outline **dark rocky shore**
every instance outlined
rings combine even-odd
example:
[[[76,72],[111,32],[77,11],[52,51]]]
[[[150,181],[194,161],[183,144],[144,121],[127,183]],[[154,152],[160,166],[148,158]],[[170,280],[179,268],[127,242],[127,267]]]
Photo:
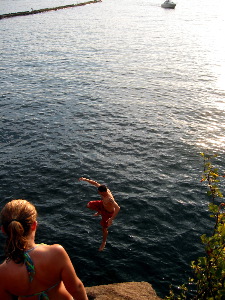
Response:
[[[96,286],[92,287],[86,287],[86,289],[89,300],[162,300],[162,299],[158,297],[156,293],[150,284],[146,282],[127,282],[123,283],[117,283],[113,284]]]
[[[92,1],[85,2],[83,3],[73,4],[61,6],[51,8],[47,8],[36,10],[26,11],[13,13],[5,14],[0,15],[0,19],[9,18],[19,16],[23,16],[36,14],[45,12],[63,9],[70,8],[74,7],[81,6],[94,3],[101,2],[101,0],[94,0]]]

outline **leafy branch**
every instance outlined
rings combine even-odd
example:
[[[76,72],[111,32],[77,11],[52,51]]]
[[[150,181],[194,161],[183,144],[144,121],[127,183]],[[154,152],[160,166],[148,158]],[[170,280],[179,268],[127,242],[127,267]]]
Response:
[[[183,300],[187,299],[208,300],[225,300],[225,215],[224,211],[225,207],[225,203],[218,199],[224,198],[220,190],[219,185],[224,175],[219,174],[218,169],[213,166],[211,160],[217,156],[215,155],[208,155],[201,153],[204,160],[204,170],[201,182],[207,182],[208,189],[207,193],[210,199],[208,208],[210,213],[210,217],[214,218],[214,222],[215,222],[212,236],[206,236],[206,234],[201,236],[201,240],[205,248],[205,256],[199,258],[191,263],[191,267],[193,271],[194,277],[189,279],[189,283],[195,285],[196,287],[195,295],[191,297],[188,292],[188,289],[185,284],[179,287],[180,292],[177,296],[171,288],[170,295],[165,298],[167,300]]]

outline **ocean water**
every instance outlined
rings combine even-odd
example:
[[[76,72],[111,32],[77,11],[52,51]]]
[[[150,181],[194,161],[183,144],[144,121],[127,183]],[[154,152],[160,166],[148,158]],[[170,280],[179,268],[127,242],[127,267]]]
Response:
[[[129,281],[146,281],[151,283],[159,296],[164,297],[168,292],[170,284],[178,285],[191,275],[189,263],[204,252],[199,238],[202,233],[211,233],[212,223],[207,211],[206,186],[200,182],[204,164],[199,152],[218,153],[215,163],[224,170],[225,88],[225,59],[223,46],[225,21],[223,0],[219,0],[212,6],[209,0],[178,1],[175,10],[161,9],[159,0],[103,0],[103,2],[84,6],[45,13],[0,20],[1,32],[0,57],[0,125],[0,207],[12,199],[23,198],[35,203],[39,214],[39,225],[36,242],[61,243],[68,252],[79,276],[86,286]],[[121,208],[120,212],[109,231],[108,242],[103,252],[98,252],[102,237],[99,221],[86,207],[88,201],[98,199],[96,188],[78,180],[82,175],[108,185]],[[41,1],[1,0],[0,14],[64,5],[74,2],[55,0]],[[2,261],[4,237],[0,236],[0,240]]]

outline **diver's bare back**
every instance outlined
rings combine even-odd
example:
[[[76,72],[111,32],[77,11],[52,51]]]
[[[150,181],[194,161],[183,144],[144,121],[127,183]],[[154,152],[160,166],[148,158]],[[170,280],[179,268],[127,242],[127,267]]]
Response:
[[[108,212],[114,212],[114,205],[115,201],[113,196],[110,190],[108,188],[107,191],[107,196],[103,197],[102,195],[102,199],[104,207]]]

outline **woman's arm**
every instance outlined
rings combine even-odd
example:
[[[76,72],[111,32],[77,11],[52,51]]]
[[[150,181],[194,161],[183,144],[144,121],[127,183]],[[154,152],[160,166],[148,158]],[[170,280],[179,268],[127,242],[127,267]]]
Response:
[[[71,261],[67,253],[63,247],[59,245],[57,245],[58,257],[60,258],[61,272],[61,279],[63,282],[68,292],[72,295],[75,300],[88,300],[88,299],[84,286],[82,282],[78,277],[73,266]]]

